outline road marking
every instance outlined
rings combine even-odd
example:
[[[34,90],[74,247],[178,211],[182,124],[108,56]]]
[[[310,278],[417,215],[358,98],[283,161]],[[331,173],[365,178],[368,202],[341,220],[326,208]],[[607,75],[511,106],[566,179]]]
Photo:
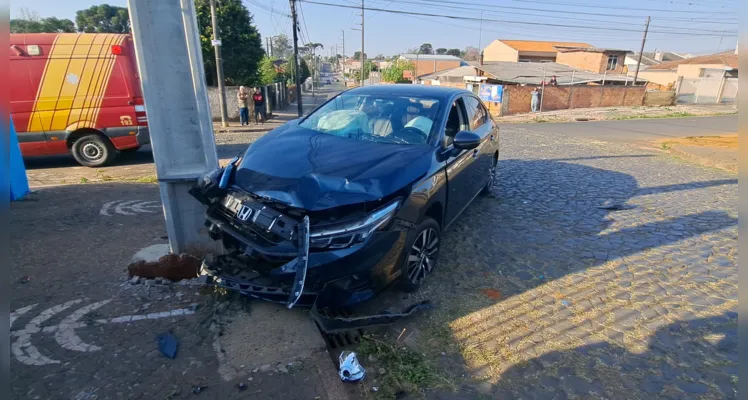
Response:
[[[129,200],[127,201],[119,200],[104,203],[100,211],[100,215],[105,216],[113,216],[112,212],[122,215],[131,216],[137,215],[139,213],[151,213],[156,211],[152,209],[162,208],[161,203],[157,201]]]
[[[59,364],[60,360],[55,360],[43,355],[39,351],[31,342],[31,335],[37,333],[54,333],[55,340],[62,347],[68,350],[82,352],[89,352],[102,350],[100,346],[86,343],[75,333],[75,329],[96,325],[127,323],[142,320],[153,320],[162,318],[184,316],[195,314],[194,304],[192,307],[152,313],[120,316],[108,319],[97,319],[90,322],[79,322],[86,314],[100,308],[109,303],[111,299],[98,302],[82,307],[63,319],[59,324],[41,327],[42,324],[57,314],[83,301],[81,298],[48,308],[35,317],[22,329],[9,332],[16,339],[11,346],[12,353],[18,361],[27,365],[34,365],[38,366],[50,364]],[[10,316],[10,327],[19,318],[34,308],[38,304],[32,304],[13,311]]]

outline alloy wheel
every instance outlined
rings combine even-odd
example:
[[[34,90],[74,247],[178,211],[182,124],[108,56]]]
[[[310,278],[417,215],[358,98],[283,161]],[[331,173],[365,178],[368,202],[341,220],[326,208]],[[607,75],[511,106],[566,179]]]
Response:
[[[439,237],[435,229],[429,228],[420,232],[410,250],[408,256],[408,264],[407,271],[410,282],[414,284],[420,284],[424,279],[432,270],[434,266],[439,247]]]

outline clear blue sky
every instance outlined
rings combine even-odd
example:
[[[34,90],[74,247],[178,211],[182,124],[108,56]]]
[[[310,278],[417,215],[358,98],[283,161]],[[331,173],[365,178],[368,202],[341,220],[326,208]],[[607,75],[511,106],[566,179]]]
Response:
[[[479,19],[474,21],[449,19],[430,16],[397,15],[383,12],[365,10],[366,52],[369,56],[398,54],[426,42],[438,47],[463,49],[468,46],[486,45],[495,38],[586,42],[599,47],[612,47],[638,51],[646,15],[653,17],[645,51],[657,49],[700,55],[716,52],[720,43],[721,31],[728,31],[722,40],[720,51],[735,49],[737,25],[737,3],[732,0],[631,0],[624,2],[597,0],[366,0],[366,7],[405,11],[423,14],[437,14]],[[350,55],[361,47],[361,32],[352,29],[360,27],[360,10],[312,4],[301,0],[300,10],[303,41],[321,42],[327,51],[333,44],[342,45],[341,29],[345,31],[346,54]],[[250,12],[263,37],[284,33],[291,36],[289,0],[243,0]],[[52,16],[74,19],[75,11],[103,2],[92,0],[30,0],[23,5],[16,1],[11,6],[11,17],[18,16],[22,6],[44,17]],[[358,0],[310,0],[347,6],[361,6]],[[126,0],[108,0],[108,4],[126,7]],[[547,26],[542,24],[571,25],[576,27]],[[481,35],[481,9],[484,21]]]

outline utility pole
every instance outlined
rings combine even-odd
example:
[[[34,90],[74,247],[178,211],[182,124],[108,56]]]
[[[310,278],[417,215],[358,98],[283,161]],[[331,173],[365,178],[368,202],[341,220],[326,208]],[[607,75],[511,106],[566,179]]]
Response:
[[[342,69],[345,74],[345,37],[344,30],[341,30],[342,36],[342,58],[343,64]],[[344,81],[345,83],[345,78]]]
[[[299,118],[303,116],[303,110],[300,80],[300,64],[298,49],[298,31],[297,33],[298,25],[297,16],[295,6],[296,0],[289,0],[290,4],[292,19],[293,40],[294,60],[295,64],[294,68],[295,74],[296,95],[298,114]]]
[[[482,44],[482,32],[483,18],[483,14],[484,10],[481,10],[480,17],[479,39],[479,41],[478,51],[481,52],[482,52],[481,48]]]
[[[637,65],[637,67],[633,80],[632,86],[636,86],[638,75],[640,70],[641,62],[645,45],[649,25],[650,21],[650,17],[647,17],[641,47],[639,54]]]
[[[223,71],[221,51],[221,42],[219,37],[216,10],[216,4],[215,0],[210,0],[211,17],[213,34],[213,39],[212,43],[214,47],[216,60],[216,70],[218,85],[220,106],[221,110],[221,119],[222,127],[228,127],[228,119]]]
[[[266,37],[266,53],[269,57],[270,55],[270,48],[269,39],[270,38]]]
[[[364,15],[364,0],[361,0],[361,58],[361,86],[364,86],[364,68],[366,59],[364,51],[364,20],[365,22]]]

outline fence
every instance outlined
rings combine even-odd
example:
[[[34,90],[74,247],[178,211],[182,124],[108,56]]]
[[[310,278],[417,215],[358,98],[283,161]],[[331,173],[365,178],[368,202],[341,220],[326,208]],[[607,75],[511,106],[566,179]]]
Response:
[[[260,87],[265,97],[268,117],[272,116],[273,111],[284,108],[294,100],[294,94],[290,94],[288,89],[285,83],[280,82]],[[236,96],[239,86],[225,86],[226,96],[227,113],[230,121],[239,121],[239,110]],[[208,87],[208,94],[212,119],[215,121],[221,121],[221,113],[218,87]],[[254,89],[248,86],[248,90],[252,91]]]
[[[735,103],[737,98],[738,90],[738,78],[716,77],[709,77],[689,78],[679,77],[676,86],[676,104],[708,104]]]

